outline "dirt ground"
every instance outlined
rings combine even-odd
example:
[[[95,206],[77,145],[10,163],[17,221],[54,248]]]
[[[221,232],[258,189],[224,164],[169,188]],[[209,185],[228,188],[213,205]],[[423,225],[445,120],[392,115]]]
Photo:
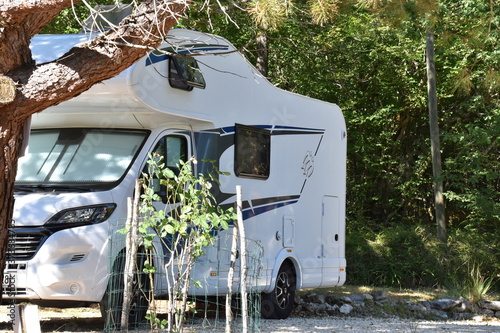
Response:
[[[369,317],[363,318],[334,316],[319,318],[305,318],[291,317],[285,320],[258,320],[255,325],[249,327],[249,332],[290,333],[335,333],[339,332],[360,333],[370,332],[405,333],[496,333],[500,332],[500,320],[481,318],[469,321],[423,321],[392,318],[377,318]],[[104,324],[97,306],[85,308],[62,309],[52,308],[39,308],[39,318],[42,332],[80,332],[91,333],[102,332]],[[224,318],[206,320],[200,319],[189,319],[184,332],[188,333],[215,332],[224,332],[225,326]],[[12,326],[8,321],[9,307],[0,305],[0,332],[12,332]],[[150,332],[149,327],[145,325],[131,332]],[[241,331],[241,325],[237,324],[233,331],[237,332]]]
[[[39,308],[39,314],[40,324],[42,332],[102,332],[103,328],[103,322],[98,306],[93,306],[91,307],[66,309],[52,308]],[[12,324],[8,322],[11,320],[8,315],[10,311],[9,307],[4,305],[5,306],[0,306],[0,332],[12,332]]]

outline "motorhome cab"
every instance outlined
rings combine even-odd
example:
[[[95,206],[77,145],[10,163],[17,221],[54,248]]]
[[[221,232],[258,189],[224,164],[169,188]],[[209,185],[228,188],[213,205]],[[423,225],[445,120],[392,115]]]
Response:
[[[11,242],[6,271],[15,285],[8,294],[4,288],[4,299],[15,299],[53,306],[101,302],[107,289],[110,266],[110,236],[127,216],[126,199],[133,196],[135,180],[140,176],[151,151],[163,155],[168,165],[175,165],[179,160],[194,156],[198,161],[195,172],[205,172],[209,166],[203,160],[214,160],[219,170],[231,175],[221,175],[216,195],[221,205],[232,205],[236,199],[235,187],[241,184],[243,191],[243,214],[247,238],[257,241],[263,248],[261,269],[257,284],[263,296],[263,316],[270,318],[286,318],[293,309],[293,296],[296,289],[339,286],[346,280],[345,239],[345,219],[346,128],[341,110],[334,105],[277,89],[262,77],[226,39],[208,34],[184,30],[172,30],[159,51],[152,52],[118,76],[99,84],[77,97],[33,116],[31,134],[26,155],[20,159],[15,189],[15,204]],[[81,35],[51,36],[36,36],[32,43],[32,54],[41,62],[55,59],[86,37]],[[224,294],[224,274],[216,267],[227,267],[228,256],[217,254],[218,249],[207,253],[213,268],[196,270],[194,280],[202,281],[203,295]],[[157,292],[167,288],[158,281]]]

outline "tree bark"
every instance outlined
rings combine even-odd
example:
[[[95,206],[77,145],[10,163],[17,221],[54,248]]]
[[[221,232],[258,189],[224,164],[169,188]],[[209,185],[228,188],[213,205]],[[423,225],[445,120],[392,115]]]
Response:
[[[266,32],[262,28],[258,33],[256,39],[257,52],[256,67],[259,71],[264,77],[268,77],[268,70],[269,66],[268,55],[268,37]]]
[[[0,119],[0,146],[2,149],[0,157],[0,222],[0,270],[3,283],[3,272],[5,268],[8,242],[9,227],[13,224],[12,218],[14,202],[13,194],[13,190],[17,169],[17,160],[19,153],[19,148],[22,142],[22,136],[25,120],[21,118],[17,119],[1,116]],[[0,299],[1,301],[1,292]]]
[[[431,149],[433,173],[434,194],[436,222],[437,226],[437,236],[442,243],[446,243],[447,236],[443,190],[442,172],[440,146],[437,103],[436,82],[436,74],[434,58],[434,37],[431,31],[427,31],[426,53],[428,88],[428,95],[429,117],[430,129]]]
[[[64,9],[81,0],[46,0],[42,2],[38,0],[14,0],[12,1],[0,1],[0,74],[4,74],[13,69],[33,62],[30,49],[29,50],[30,39],[37,33]]]
[[[168,32],[190,4],[190,0],[152,0],[140,2],[134,13],[122,21],[116,29],[109,30],[93,40],[76,46],[60,59],[46,64],[36,65],[32,59],[29,47],[30,39],[55,17],[63,9],[80,0],[14,0],[0,3],[0,74],[10,78],[16,85],[17,90],[13,99],[8,103],[0,104],[0,146],[3,150],[0,159],[1,182],[0,187],[0,272],[3,272],[5,265],[8,229],[11,222],[14,202],[13,195],[19,149],[21,143],[24,123],[30,115],[70,99],[87,90],[93,85],[116,75],[130,66],[152,49],[160,45]]]

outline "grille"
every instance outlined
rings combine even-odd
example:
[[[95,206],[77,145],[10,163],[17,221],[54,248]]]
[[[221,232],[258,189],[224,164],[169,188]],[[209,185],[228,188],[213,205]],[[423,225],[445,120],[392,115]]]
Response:
[[[9,233],[9,242],[7,254],[7,259],[12,261],[17,260],[28,260],[32,258],[36,253],[40,246],[46,238],[46,236],[42,234],[31,234],[13,233]]]

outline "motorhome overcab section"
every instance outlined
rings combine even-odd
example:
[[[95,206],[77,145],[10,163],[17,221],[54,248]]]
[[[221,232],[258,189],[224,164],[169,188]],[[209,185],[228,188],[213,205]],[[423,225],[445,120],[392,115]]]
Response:
[[[217,36],[186,30],[172,30],[162,46],[114,78],[97,85],[74,99],[50,108],[32,117],[32,129],[27,153],[20,161],[15,190],[14,224],[10,232],[13,246],[5,272],[16,282],[3,297],[56,306],[101,302],[106,291],[113,258],[122,249],[110,249],[110,237],[127,217],[127,198],[133,197],[135,180],[140,177],[151,153],[164,156],[167,166],[175,166],[178,161],[194,156],[198,162],[194,172],[207,174],[213,165],[203,160],[213,161],[218,169],[230,175],[219,175],[220,186],[213,188],[219,204],[229,206],[236,202],[235,186],[241,185],[243,190],[243,215],[247,237],[259,243],[263,250],[260,275],[255,283],[262,293],[262,313],[267,318],[286,318],[293,309],[293,297],[296,289],[339,286],[346,279],[345,242],[345,203],[346,129],[342,114],[338,106],[280,90],[268,83],[227,40]],[[218,233],[217,242],[199,261],[191,279],[201,282],[201,288],[190,288],[197,295],[223,295],[227,288],[228,248],[229,230]],[[32,54],[41,62],[56,58],[86,36],[37,36],[32,42]],[[165,281],[155,279],[155,291],[160,295],[168,290]],[[154,264],[160,271],[164,270],[164,262],[160,258]]]

